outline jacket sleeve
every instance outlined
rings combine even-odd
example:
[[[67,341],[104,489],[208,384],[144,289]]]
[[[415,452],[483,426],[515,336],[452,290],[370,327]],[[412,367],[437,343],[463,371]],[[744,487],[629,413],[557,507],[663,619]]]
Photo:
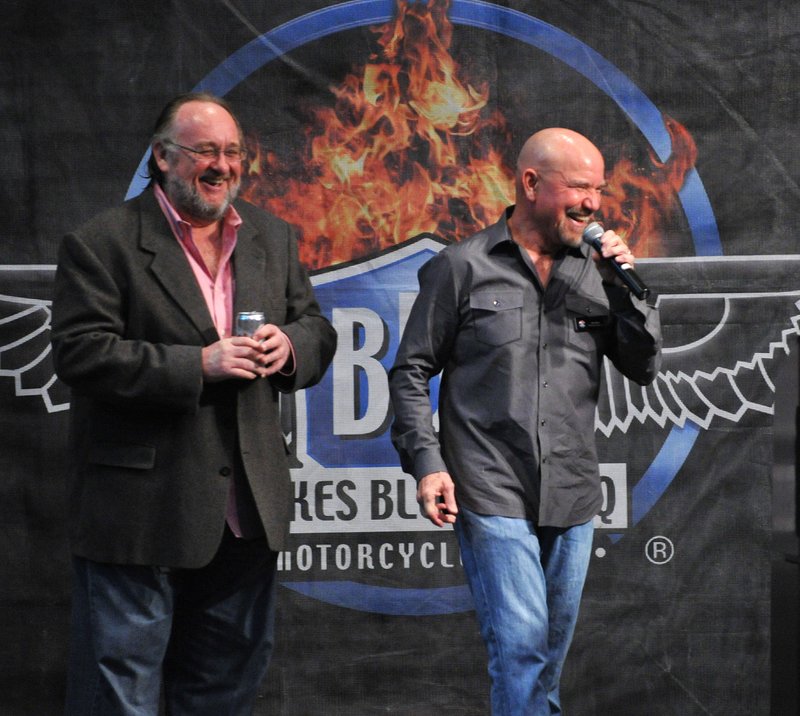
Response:
[[[394,418],[391,430],[391,439],[399,455],[402,469],[418,480],[431,473],[447,470],[433,423],[433,414],[430,396],[430,380],[447,365],[459,320],[456,282],[446,252],[443,251],[424,265],[418,273],[420,291],[412,307],[398,350],[394,364],[389,373],[389,386]]]
[[[288,264],[286,318],[285,324],[280,327],[292,343],[294,362],[294,371],[289,375],[277,374],[272,377],[273,383],[280,391],[287,392],[302,389],[318,383],[332,360],[337,343],[337,336],[335,330],[327,319],[322,314],[306,271],[299,260],[296,236],[292,230],[288,230]]]
[[[74,390],[107,403],[123,403],[181,411],[195,411],[202,389],[201,345],[160,344],[126,337],[124,315],[129,302],[137,299],[125,289],[123,275],[114,272],[107,247],[101,259],[92,244],[77,233],[66,235],[60,247],[54,289],[51,338],[57,376]]]

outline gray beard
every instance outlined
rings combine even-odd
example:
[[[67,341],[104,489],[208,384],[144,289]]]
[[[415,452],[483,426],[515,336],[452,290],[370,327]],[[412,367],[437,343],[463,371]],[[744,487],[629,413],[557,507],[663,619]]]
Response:
[[[222,218],[230,205],[238,194],[239,184],[235,185],[228,191],[228,195],[221,205],[217,206],[211,205],[201,197],[194,185],[188,183],[176,177],[167,175],[165,182],[165,190],[171,201],[178,211],[199,220],[213,222]]]

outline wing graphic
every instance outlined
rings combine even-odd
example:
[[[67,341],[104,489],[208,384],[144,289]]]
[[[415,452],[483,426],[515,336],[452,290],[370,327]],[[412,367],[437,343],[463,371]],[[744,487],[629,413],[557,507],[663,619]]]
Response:
[[[69,392],[66,386],[57,379],[53,366],[50,342],[51,310],[51,301],[43,297],[51,290],[54,267],[12,267],[4,266],[0,276],[5,289],[11,288],[14,293],[35,294],[23,296],[0,292],[0,380],[9,379],[13,381],[15,396],[22,398],[34,398],[42,401],[49,414],[69,409]]]
[[[661,427],[670,424],[682,428],[688,421],[705,430],[715,419],[738,423],[749,413],[774,414],[775,384],[771,377],[778,360],[791,351],[791,337],[800,335],[800,293],[798,275],[800,256],[743,256],[733,257],[643,260],[636,263],[649,284],[656,287],[664,332],[663,366],[661,371],[651,386],[641,387],[623,377],[606,361],[605,380],[596,415],[596,430],[607,437],[616,430],[626,433],[633,423],[651,420]]]

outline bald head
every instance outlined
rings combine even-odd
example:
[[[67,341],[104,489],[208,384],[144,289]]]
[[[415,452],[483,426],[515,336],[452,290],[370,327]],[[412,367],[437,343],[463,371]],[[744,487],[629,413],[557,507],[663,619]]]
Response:
[[[572,130],[563,128],[547,128],[533,134],[524,144],[519,154],[517,162],[517,178],[518,182],[525,169],[533,169],[538,171],[555,170],[563,171],[565,168],[582,166],[587,167],[597,162],[603,165],[602,155],[592,142],[582,135]]]

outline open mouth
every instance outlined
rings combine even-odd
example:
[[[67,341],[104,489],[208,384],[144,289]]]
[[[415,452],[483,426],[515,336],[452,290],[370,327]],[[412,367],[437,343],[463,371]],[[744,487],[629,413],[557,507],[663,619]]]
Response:
[[[567,218],[573,223],[578,225],[581,230],[587,226],[592,220],[592,214],[584,215],[579,215],[567,213]]]
[[[205,175],[201,177],[200,182],[204,184],[213,188],[217,188],[222,186],[227,180],[227,177],[219,175]]]

